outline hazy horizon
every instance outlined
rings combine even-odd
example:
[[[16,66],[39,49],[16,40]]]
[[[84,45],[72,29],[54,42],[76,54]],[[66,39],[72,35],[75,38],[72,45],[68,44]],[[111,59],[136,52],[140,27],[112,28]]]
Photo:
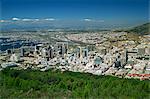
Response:
[[[27,28],[38,27],[47,27],[52,28],[50,27],[61,28],[90,28],[95,29],[99,28],[102,29],[109,28],[107,29],[118,28],[122,28],[131,27],[145,23],[149,22],[149,0],[10,0],[1,0],[1,13],[0,22],[2,29],[7,28],[24,28],[29,27]]]

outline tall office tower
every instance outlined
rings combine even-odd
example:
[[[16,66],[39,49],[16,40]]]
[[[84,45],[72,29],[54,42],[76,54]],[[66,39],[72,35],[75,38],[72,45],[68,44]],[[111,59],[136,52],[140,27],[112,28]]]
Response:
[[[34,47],[34,55],[36,56],[38,53],[38,49],[36,48],[38,48],[36,44]]]
[[[7,49],[6,52],[6,54],[12,54],[12,50],[11,49]]]
[[[54,51],[55,53],[58,52],[58,45],[56,43],[54,46]]]
[[[66,42],[65,45],[65,54],[68,54],[68,42]]]
[[[88,57],[88,50],[89,49],[85,48],[82,50],[83,54],[83,58],[86,57]]]
[[[64,44],[63,44],[61,48],[61,49],[62,56],[63,58],[66,53],[66,48]]]
[[[41,54],[43,58],[46,58],[47,52],[48,51],[44,48],[42,48]]]
[[[10,61],[14,62],[18,62],[20,59],[19,55],[18,57],[15,53],[13,53],[10,58]]]
[[[34,50],[36,53],[37,51],[37,45],[35,45]]]
[[[82,59],[83,57],[83,51],[82,47],[79,46],[76,50],[76,54],[77,58],[78,58]]]
[[[121,63],[120,59],[116,59],[115,64],[116,69],[117,68],[121,67]]]
[[[53,57],[55,57],[60,55],[60,49],[57,48],[59,47],[56,43],[53,48]]]
[[[59,45],[58,47],[58,51],[60,56],[63,56],[63,49],[62,45]]]
[[[50,46],[48,48],[48,58],[52,59],[54,56],[54,47]]]
[[[80,59],[84,58],[83,57],[82,51],[82,47],[79,47],[80,51],[79,49],[80,53]]]
[[[21,48],[20,51],[20,56],[23,57],[25,53],[25,49],[23,48]]]
[[[125,53],[125,64],[127,64],[128,60],[128,52],[126,48]]]
[[[84,59],[82,58],[88,57],[88,49],[83,47],[81,47],[79,46],[76,50],[76,54],[77,58]]]
[[[76,48],[75,53],[76,51],[76,57],[79,58],[80,58],[80,48]]]
[[[116,68],[121,67],[121,54],[119,52],[116,58],[115,65]]]
[[[59,55],[63,57],[64,57],[65,54],[67,54],[68,47],[68,43],[66,42],[57,42],[56,44],[58,47]]]

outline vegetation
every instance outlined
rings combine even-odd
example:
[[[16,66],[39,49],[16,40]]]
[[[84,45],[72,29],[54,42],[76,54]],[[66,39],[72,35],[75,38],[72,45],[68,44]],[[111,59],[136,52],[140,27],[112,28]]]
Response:
[[[149,29],[150,31],[150,23],[146,23],[146,24],[141,25],[133,28],[133,29],[128,30],[128,32],[131,32],[136,33],[140,35],[150,34],[148,33],[150,33]]]
[[[150,34],[150,23],[146,23],[132,28],[131,29],[123,30],[125,29],[118,30],[113,31],[115,32],[122,32],[122,31],[130,33],[137,35],[145,35]]]
[[[1,99],[6,98],[55,98],[53,99],[60,98],[67,98],[71,98],[86,99],[84,98],[91,99],[109,99],[117,99],[115,98],[122,99],[130,99],[128,98],[137,99],[148,99],[150,96],[150,82],[148,81],[141,81],[134,79],[121,79],[116,77],[106,76],[97,76],[90,74],[77,73],[69,72],[64,72],[51,70],[44,72],[29,70],[18,70],[10,69],[6,69],[1,71],[0,74],[0,97]]]

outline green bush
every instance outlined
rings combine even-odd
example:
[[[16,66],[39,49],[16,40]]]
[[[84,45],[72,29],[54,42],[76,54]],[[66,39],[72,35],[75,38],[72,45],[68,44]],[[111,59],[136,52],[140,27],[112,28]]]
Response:
[[[49,98],[75,98],[90,99],[109,98],[126,99],[130,98],[137,99],[141,99],[143,98],[148,99],[150,96],[150,81],[146,80],[145,81],[141,81],[136,79],[121,79],[116,77],[106,76],[98,76],[90,74],[79,73],[75,73],[67,71],[65,72],[55,71],[51,70],[44,72],[29,70],[22,70],[6,69],[1,71],[0,76],[1,77],[0,82],[0,98],[13,98],[11,97],[18,98],[44,98],[42,97]]]

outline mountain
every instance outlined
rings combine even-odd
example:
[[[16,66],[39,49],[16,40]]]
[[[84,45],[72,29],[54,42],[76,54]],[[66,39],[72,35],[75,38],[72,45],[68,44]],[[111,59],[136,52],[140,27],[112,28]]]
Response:
[[[72,21],[68,20],[67,21],[65,20],[46,21],[41,20],[39,21],[7,21],[2,23],[1,21],[0,26],[0,30],[3,31],[10,31],[19,30],[17,31],[21,30],[28,31],[32,30],[32,31],[36,30],[34,31],[43,30],[56,29],[71,30],[110,30],[114,29],[116,31],[126,31],[130,33],[136,33],[141,35],[148,34],[149,34],[150,23],[148,23],[135,27],[131,28],[127,28],[133,26],[133,25],[129,24],[131,25],[123,24],[112,24],[100,22],[88,22],[77,20]],[[126,28],[128,29],[125,29]]]
[[[138,26],[135,27],[131,29],[127,30],[127,32],[134,33],[141,35],[145,35],[150,34],[150,23],[148,23]]]

